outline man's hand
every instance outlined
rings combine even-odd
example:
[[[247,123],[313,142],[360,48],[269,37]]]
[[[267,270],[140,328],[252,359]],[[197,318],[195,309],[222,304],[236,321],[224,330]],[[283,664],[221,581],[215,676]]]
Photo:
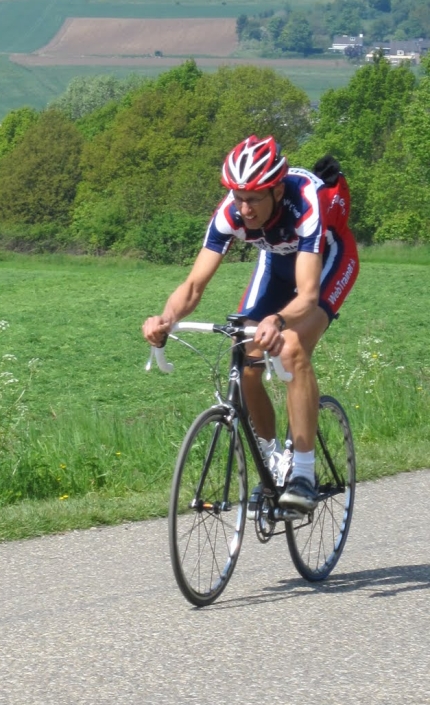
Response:
[[[259,324],[253,341],[261,348],[268,351],[271,355],[275,356],[279,355],[285,342],[283,336],[279,330],[276,316],[270,315],[262,320]]]
[[[161,347],[165,344],[167,336],[172,327],[172,323],[161,316],[154,316],[147,319],[142,326],[142,332],[145,339],[152,345],[156,347]]]

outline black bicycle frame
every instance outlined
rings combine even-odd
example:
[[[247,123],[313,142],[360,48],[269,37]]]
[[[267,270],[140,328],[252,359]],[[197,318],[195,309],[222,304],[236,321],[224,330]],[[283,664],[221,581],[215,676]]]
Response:
[[[245,434],[256,468],[264,487],[276,493],[276,487],[267,461],[263,455],[258,442],[258,436],[255,430],[250,416],[247,407],[242,388],[242,378],[246,355],[245,346],[245,334],[243,328],[246,318],[239,315],[232,315],[227,317],[232,325],[228,326],[219,326],[219,332],[227,333],[234,338],[236,342],[232,347],[228,386],[225,401],[229,408],[234,410],[235,416],[238,420]],[[229,486],[229,477],[226,482]],[[236,433],[239,431],[236,426]]]

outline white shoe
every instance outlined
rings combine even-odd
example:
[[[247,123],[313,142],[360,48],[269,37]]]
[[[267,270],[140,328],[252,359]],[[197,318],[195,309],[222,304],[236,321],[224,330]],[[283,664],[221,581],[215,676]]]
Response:
[[[288,445],[282,453],[281,445],[277,439],[273,439],[269,441],[259,437],[259,442],[261,446],[264,456],[269,462],[269,468],[276,486],[282,487],[284,486],[292,469],[293,452]],[[287,444],[291,444],[288,440]]]
[[[258,439],[264,458],[268,460],[269,466],[270,471],[276,483],[277,469],[277,463],[281,457],[281,453],[279,451],[279,442],[274,438],[269,441],[263,438],[259,437]]]
[[[277,473],[276,482],[277,486],[282,487],[285,485],[292,471],[293,453],[288,446],[284,451],[282,455],[276,454],[281,456],[277,460]]]

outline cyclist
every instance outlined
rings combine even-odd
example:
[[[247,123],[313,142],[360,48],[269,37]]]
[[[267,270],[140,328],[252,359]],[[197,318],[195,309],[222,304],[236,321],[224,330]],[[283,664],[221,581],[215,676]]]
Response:
[[[245,400],[263,449],[272,453],[271,463],[281,465],[287,461],[275,448],[275,414],[262,380],[262,365],[256,364],[264,350],[281,357],[284,367],[292,373],[294,379],[288,384],[287,407],[294,448],[292,471],[278,502],[282,506],[305,512],[315,508],[317,497],[315,482],[315,445],[319,392],[311,361],[313,350],[332,320],[338,316],[338,309],[353,286],[359,270],[356,244],[347,224],[349,205],[347,184],[334,159],[327,157],[319,165],[321,175],[332,181],[328,184],[306,169],[290,168],[273,136],[262,139],[252,135],[236,146],[227,156],[223,165],[221,181],[229,192],[218,206],[209,224],[201,249],[187,278],[169,297],[161,315],[148,318],[142,326],[144,337],[153,345],[162,345],[173,324],[191,313],[197,306],[208,283],[215,273],[234,238],[253,244],[261,251],[249,285],[240,301],[239,310],[257,330],[253,341],[247,344],[248,365],[244,371],[243,385]]]

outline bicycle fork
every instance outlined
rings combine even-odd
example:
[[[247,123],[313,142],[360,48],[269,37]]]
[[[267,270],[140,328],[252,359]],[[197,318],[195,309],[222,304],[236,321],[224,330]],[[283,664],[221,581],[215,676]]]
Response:
[[[214,455],[215,450],[223,427],[224,425],[222,421],[218,422],[212,436],[211,442],[204,460],[199,482],[196,488],[196,494],[189,507],[201,512],[206,511],[212,512],[216,515],[222,512],[226,512],[230,511],[233,505],[229,498],[232,474],[234,465],[234,456],[235,452],[240,452],[238,441],[238,434],[239,420],[233,408],[226,407],[229,413],[224,417],[230,432],[230,439],[226,463],[224,489],[223,487],[222,501],[211,503],[200,498]]]

